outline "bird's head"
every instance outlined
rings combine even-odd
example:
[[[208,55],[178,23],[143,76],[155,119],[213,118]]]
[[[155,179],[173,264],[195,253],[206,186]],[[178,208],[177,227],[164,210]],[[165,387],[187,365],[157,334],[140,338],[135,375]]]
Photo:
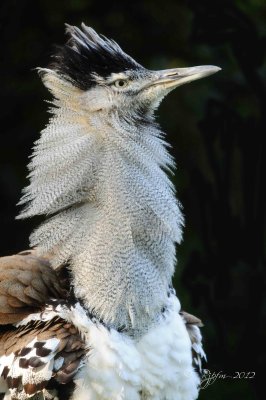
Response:
[[[46,85],[57,99],[72,104],[71,108],[87,111],[92,116],[114,113],[120,116],[128,117],[141,116],[139,117],[151,116],[165,95],[178,86],[217,72],[220,68],[213,66],[198,66],[190,68],[178,68],[159,71],[152,71],[145,68],[124,52],[116,42],[96,33],[93,29],[82,24],[81,29],[67,25],[67,32],[71,37],[64,46],[59,47],[49,68],[40,70]]]

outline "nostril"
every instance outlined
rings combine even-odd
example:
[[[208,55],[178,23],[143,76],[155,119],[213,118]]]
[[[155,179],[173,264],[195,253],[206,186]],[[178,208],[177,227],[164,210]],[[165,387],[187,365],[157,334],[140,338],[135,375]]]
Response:
[[[168,73],[167,76],[177,76],[180,74],[177,72],[171,72],[173,73]]]

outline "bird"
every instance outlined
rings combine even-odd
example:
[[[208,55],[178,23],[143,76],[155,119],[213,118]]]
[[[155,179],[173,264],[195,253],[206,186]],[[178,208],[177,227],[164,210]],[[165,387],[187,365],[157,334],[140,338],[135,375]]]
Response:
[[[17,219],[29,218],[39,215],[45,216],[43,223],[34,230],[30,237],[30,250],[0,258],[0,400],[193,400],[199,396],[202,362],[206,357],[202,346],[201,319],[183,311],[172,283],[176,262],[176,247],[181,242],[184,223],[183,213],[171,177],[175,170],[175,161],[171,155],[166,137],[155,118],[156,111],[164,97],[174,89],[184,84],[217,72],[221,68],[210,65],[154,71],[144,67],[123,51],[117,43],[82,23],[80,27],[66,25],[67,42],[57,48],[47,68],[38,68],[38,72],[52,99],[48,101],[50,117],[49,122],[35,143],[29,165],[29,183],[24,189],[19,205],[23,207]]]

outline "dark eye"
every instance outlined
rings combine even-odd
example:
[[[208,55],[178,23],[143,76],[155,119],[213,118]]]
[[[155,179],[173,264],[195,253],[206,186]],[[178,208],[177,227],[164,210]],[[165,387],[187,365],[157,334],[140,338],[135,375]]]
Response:
[[[128,85],[128,81],[127,80],[119,79],[114,82],[115,87],[119,88],[123,88],[127,86]]]

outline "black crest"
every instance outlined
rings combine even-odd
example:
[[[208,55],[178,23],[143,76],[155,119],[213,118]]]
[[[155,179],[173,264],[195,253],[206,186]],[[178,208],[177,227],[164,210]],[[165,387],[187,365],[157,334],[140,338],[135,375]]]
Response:
[[[56,71],[75,86],[85,91],[95,84],[95,73],[101,77],[107,77],[112,73],[123,72],[121,71],[143,68],[137,62],[125,53],[116,42],[96,33],[93,29],[82,24],[80,29],[76,27],[67,25],[66,31],[71,37],[64,46],[59,46],[57,53],[53,56],[54,60],[48,67]]]

